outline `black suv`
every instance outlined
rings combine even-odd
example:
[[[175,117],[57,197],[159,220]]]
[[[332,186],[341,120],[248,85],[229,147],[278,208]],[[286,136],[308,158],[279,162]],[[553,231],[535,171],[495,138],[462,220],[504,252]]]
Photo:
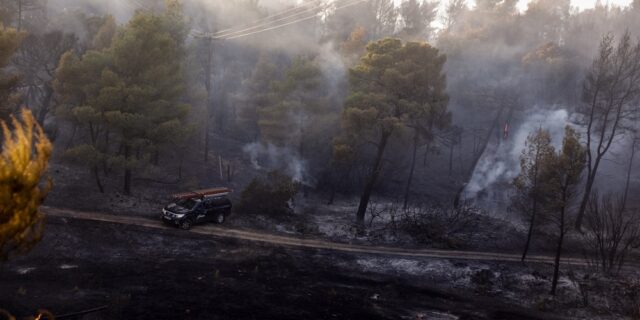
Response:
[[[221,192],[220,189],[211,189],[216,191],[206,190],[179,195],[175,197],[177,201],[165,207],[162,211],[162,220],[166,223],[174,225],[186,230],[190,229],[195,224],[209,222],[214,222],[220,224],[224,222],[231,212],[232,205],[230,200],[227,197],[228,192]]]

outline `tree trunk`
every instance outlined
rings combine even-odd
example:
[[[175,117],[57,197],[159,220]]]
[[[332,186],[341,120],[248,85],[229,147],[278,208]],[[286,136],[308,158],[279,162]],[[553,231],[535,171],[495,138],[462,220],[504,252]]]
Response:
[[[382,133],[380,141],[378,145],[376,157],[373,165],[372,170],[368,178],[361,196],[358,209],[356,216],[358,224],[360,228],[364,228],[364,221],[365,215],[370,197],[380,172],[381,168],[382,160],[386,146],[390,133]]]
[[[17,30],[20,31],[21,31],[22,27],[22,22],[23,8],[23,0],[18,0],[18,13]]]
[[[127,196],[131,194],[131,179],[132,175],[130,167],[128,162],[130,157],[130,146],[126,145],[125,144],[124,151],[125,162],[124,183],[124,192]]]
[[[551,295],[555,295],[558,281],[559,275],[560,260],[565,232],[565,208],[562,206],[560,214],[560,232],[556,252],[554,263],[554,271],[553,278],[552,282]]]
[[[207,56],[205,64],[205,87],[207,94],[207,101],[205,111],[204,139],[204,160],[205,165],[208,161],[209,151],[209,137],[211,117],[210,112],[212,107],[213,101],[212,74],[212,68],[213,40],[208,38],[207,49]]]
[[[419,138],[419,134],[417,130],[416,130],[414,134],[413,143],[412,157],[409,175],[407,181],[405,188],[404,199],[403,209],[407,209],[410,191],[412,181],[415,169],[415,166],[418,146]]]
[[[178,174],[178,181],[181,181],[182,179],[182,174],[184,158],[185,150],[182,150],[180,153],[179,159]]]
[[[100,193],[104,193],[104,188],[101,182],[101,180],[99,176],[99,170],[97,165],[94,165],[92,169],[92,172],[94,176],[96,183]]]
[[[329,205],[333,205],[334,203],[335,196],[336,192],[336,187],[334,182],[332,185],[332,187],[330,192],[330,196],[329,199],[327,203]]]
[[[42,101],[41,106],[38,113],[38,122],[43,126],[50,108],[52,97],[53,99],[54,90],[51,86],[47,85],[45,89],[45,95]]]
[[[631,152],[630,156],[629,163],[627,170],[627,174],[624,193],[623,195],[622,206],[621,210],[625,210],[627,202],[631,176],[636,146],[637,140],[633,138]]]
[[[526,258],[529,248],[532,236],[535,220],[537,214],[538,202],[538,175],[540,163],[540,147],[538,146],[536,150],[534,168],[533,192],[532,209],[532,216],[527,237],[527,241],[526,241],[521,260],[523,263]]]
[[[450,147],[449,158],[449,162],[448,175],[451,176],[452,176],[453,168],[453,160],[454,146],[453,142],[451,142]]]
[[[104,144],[105,142],[104,151],[104,155],[102,163],[103,171],[105,176],[109,176],[109,169],[108,167],[106,155],[107,155],[109,151],[110,139],[110,134],[109,130],[105,130],[105,139]]]
[[[467,184],[472,177],[476,166],[478,165],[479,161],[487,148],[491,139],[492,133],[496,129],[500,122],[499,122],[505,107],[503,105],[499,110],[489,130],[483,143],[482,149],[476,154],[475,154],[473,159],[472,164],[467,175],[467,180],[458,190],[455,197],[453,203],[456,208],[460,205],[461,198]]]
[[[592,174],[588,176],[585,186],[585,191],[583,195],[577,215],[575,226],[576,230],[580,231],[581,229],[584,212],[586,211],[586,206],[587,206],[595,179],[595,172],[597,171],[592,171]]]
[[[72,145],[75,138],[75,136],[77,131],[78,125],[74,123],[72,129],[72,131],[71,136],[70,136],[68,141],[65,146],[65,150],[68,150],[71,146]]]
[[[523,252],[521,259],[522,262],[524,262],[528,253],[530,246],[530,244],[532,237],[533,230],[535,222],[535,217],[536,217],[535,213],[533,213],[531,218],[527,236],[527,239],[524,247]]]
[[[425,145],[425,149],[423,159],[423,167],[427,168],[427,164],[428,154],[430,150],[430,143],[428,143]]]

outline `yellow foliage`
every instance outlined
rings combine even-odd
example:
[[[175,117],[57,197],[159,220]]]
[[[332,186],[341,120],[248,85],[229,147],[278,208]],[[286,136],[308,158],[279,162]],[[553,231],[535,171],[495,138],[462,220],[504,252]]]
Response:
[[[50,179],[44,187],[39,184],[47,168],[49,158],[53,147],[43,131],[42,127],[38,124],[29,110],[23,109],[21,121],[12,116],[12,132],[6,122],[1,122],[3,142],[0,157],[0,259],[7,259],[11,253],[17,253],[26,251],[39,241],[42,233],[42,215],[39,211],[39,207],[52,185]]]

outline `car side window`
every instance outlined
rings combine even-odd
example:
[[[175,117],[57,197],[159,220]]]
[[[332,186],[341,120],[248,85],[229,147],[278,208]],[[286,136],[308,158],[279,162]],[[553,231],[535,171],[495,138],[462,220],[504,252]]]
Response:
[[[225,198],[223,197],[219,197],[214,199],[213,198],[213,202],[212,200],[214,206],[219,207],[225,205]]]

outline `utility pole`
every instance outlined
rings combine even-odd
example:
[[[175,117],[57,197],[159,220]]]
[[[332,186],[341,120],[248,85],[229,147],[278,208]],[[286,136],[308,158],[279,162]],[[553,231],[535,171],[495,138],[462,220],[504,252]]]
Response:
[[[17,30],[20,31],[21,31],[22,25],[22,17],[23,1],[21,0],[17,0],[18,6],[18,15]]]
[[[208,161],[209,155],[209,150],[210,138],[209,138],[211,118],[211,111],[213,103],[213,83],[212,79],[213,65],[213,52],[214,54],[213,42],[214,38],[208,37],[202,40],[206,41],[205,48],[206,54],[206,58],[204,62],[205,82],[205,88],[207,93],[206,102],[205,112],[204,141],[204,161],[205,165]]]

